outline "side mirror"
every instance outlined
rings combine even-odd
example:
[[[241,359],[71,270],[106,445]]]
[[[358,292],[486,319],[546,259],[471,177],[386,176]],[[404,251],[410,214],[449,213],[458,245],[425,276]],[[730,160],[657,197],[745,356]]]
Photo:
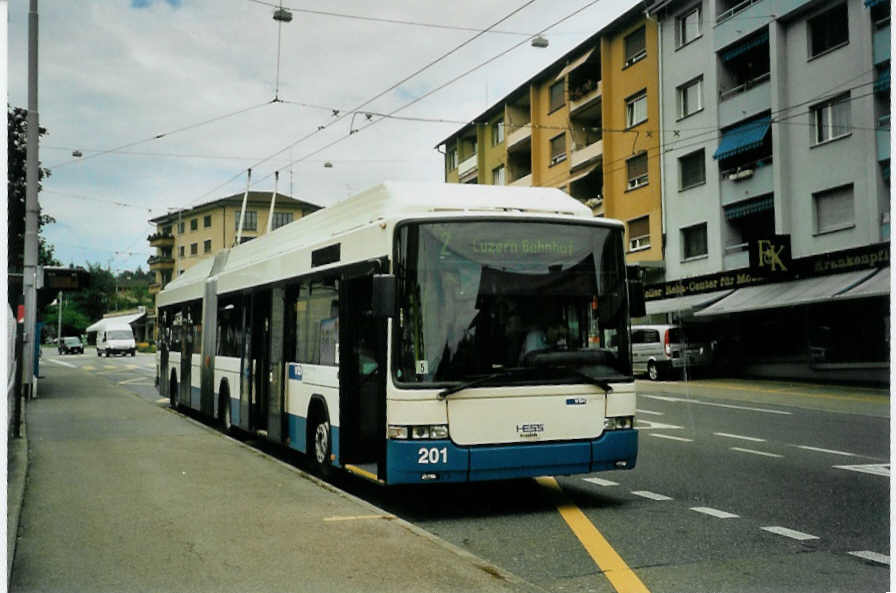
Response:
[[[627,269],[629,301],[629,313],[632,318],[642,317],[646,316],[646,310],[644,284],[641,276],[640,269],[636,266],[628,266]]]
[[[389,318],[395,316],[396,306],[396,276],[389,274],[375,274],[372,278],[372,311],[375,318]]]

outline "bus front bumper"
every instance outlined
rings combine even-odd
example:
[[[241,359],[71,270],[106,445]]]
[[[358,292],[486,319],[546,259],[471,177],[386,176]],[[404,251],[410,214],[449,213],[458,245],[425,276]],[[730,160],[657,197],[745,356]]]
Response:
[[[569,475],[616,469],[631,469],[635,467],[638,448],[638,430],[632,429],[606,432],[594,440],[561,443],[521,444],[467,447],[457,446],[449,440],[399,440],[391,439],[387,441],[386,484],[441,482],[459,482],[506,479],[550,475]]]

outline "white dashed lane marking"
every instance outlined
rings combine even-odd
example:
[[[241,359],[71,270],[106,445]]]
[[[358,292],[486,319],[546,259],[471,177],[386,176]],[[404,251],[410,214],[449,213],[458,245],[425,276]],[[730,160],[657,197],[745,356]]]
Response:
[[[739,518],[739,515],[716,509],[708,507],[692,507],[690,510],[722,519]]]
[[[665,501],[672,500],[672,498],[661,494],[655,493],[648,491],[632,491],[631,493],[638,496],[652,500],[657,501]]]
[[[870,551],[852,551],[847,554],[881,564],[890,565],[890,556]]]
[[[794,445],[798,448],[809,451],[825,453],[843,456],[855,456],[857,455],[849,452],[847,452],[827,449],[809,446],[801,445]]]
[[[762,456],[775,458],[779,458],[783,457],[782,455],[749,449],[742,448],[738,447],[731,447],[730,450]]]
[[[719,432],[715,432],[714,435],[726,438],[734,439],[743,440],[754,442],[766,442],[766,440],[761,438],[739,435]]]
[[[809,534],[779,526],[767,526],[765,527],[761,527],[762,530],[779,535],[800,541],[820,539],[819,537]]]
[[[888,477],[890,476],[890,466],[889,462],[884,464],[874,464],[852,465],[835,465],[834,468],[839,469]]]
[[[676,402],[726,408],[731,409],[760,412],[773,414],[786,415],[793,415],[788,411],[770,409],[717,403],[713,402],[708,402],[687,398],[682,398],[643,394],[639,394],[638,398],[647,398],[675,403]]]
[[[664,413],[655,411],[646,410],[640,409],[636,409],[636,412],[639,414],[655,415],[660,416],[665,415]]]
[[[596,485],[608,487],[609,486],[616,486],[620,485],[616,482],[604,479],[592,477],[593,478],[585,478],[583,480]]]

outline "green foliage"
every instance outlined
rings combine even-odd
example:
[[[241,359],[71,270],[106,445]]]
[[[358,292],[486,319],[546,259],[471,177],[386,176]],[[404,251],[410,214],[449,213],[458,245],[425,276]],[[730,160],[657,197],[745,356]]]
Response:
[[[27,110],[19,107],[12,108],[8,104],[8,199],[7,222],[8,252],[8,269],[21,271],[23,267],[24,253],[26,182],[27,136]],[[47,244],[43,238],[39,238],[39,265],[62,265],[55,259],[53,247]],[[38,233],[44,225],[56,222],[52,217],[40,214],[38,220]],[[39,166],[39,181],[50,175],[50,170]],[[47,130],[41,126],[39,132],[40,136],[47,135]],[[39,182],[38,191],[42,188]]]

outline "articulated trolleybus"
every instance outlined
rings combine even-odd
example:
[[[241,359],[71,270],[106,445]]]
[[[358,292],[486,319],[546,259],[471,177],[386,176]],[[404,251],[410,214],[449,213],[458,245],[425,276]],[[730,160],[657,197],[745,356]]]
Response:
[[[573,474],[635,467],[638,443],[630,343],[629,298],[621,222],[593,217],[591,210],[557,189],[410,183],[386,183],[195,264],[158,294],[161,345],[157,357],[159,388],[175,407],[189,408],[220,423],[225,430],[239,429],[307,454],[322,475],[339,467],[385,484],[490,480],[529,476]]]

